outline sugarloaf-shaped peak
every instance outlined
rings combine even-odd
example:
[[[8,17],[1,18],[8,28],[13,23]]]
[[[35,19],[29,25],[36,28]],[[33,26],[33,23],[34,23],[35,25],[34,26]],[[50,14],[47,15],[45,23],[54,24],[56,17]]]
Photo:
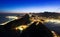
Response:
[[[30,19],[28,18],[30,18],[28,14],[25,14],[22,18],[12,21],[6,24],[5,27],[6,29],[10,29],[21,25],[28,25],[26,24],[30,23]]]

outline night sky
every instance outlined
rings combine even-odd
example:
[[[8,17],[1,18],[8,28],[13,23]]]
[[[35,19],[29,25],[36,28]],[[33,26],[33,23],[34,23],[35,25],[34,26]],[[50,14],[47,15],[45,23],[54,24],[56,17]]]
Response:
[[[0,11],[9,12],[42,12],[46,11],[53,12],[60,12],[60,0],[0,0]]]

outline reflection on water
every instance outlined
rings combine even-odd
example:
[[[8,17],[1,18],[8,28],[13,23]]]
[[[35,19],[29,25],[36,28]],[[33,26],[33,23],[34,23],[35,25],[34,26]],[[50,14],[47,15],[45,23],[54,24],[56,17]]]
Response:
[[[14,16],[1,16],[0,19],[0,25],[3,25],[7,23],[16,19],[18,19],[18,17]]]
[[[46,23],[44,23],[49,29],[54,31],[59,34],[60,34],[60,20],[58,19],[48,19],[47,18]]]
[[[60,24],[55,24],[51,22],[47,22],[49,23],[45,23],[45,24],[49,29],[54,31],[59,34],[60,34]]]

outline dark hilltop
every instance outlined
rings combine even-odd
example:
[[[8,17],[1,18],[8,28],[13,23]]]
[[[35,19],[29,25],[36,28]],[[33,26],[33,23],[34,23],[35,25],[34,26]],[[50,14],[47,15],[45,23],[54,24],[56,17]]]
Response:
[[[32,24],[28,26],[29,22],[30,24],[31,22],[29,18],[31,17],[27,14],[25,15],[21,18],[17,20],[12,21],[8,23],[3,26],[0,27],[0,36],[3,37],[53,37],[53,33],[43,24],[40,22],[36,25],[37,21],[33,22]],[[21,30],[17,29],[19,30],[14,29],[14,28],[22,25],[27,25],[28,27],[22,31],[22,32],[21,34]],[[22,26],[22,28],[23,28],[23,27]]]

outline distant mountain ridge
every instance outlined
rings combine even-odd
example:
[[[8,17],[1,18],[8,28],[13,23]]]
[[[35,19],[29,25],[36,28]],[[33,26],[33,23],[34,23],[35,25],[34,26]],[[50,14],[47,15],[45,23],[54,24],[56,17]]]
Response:
[[[37,13],[22,13],[24,12],[18,13],[8,13],[0,12],[0,16],[24,16],[26,14],[30,14],[37,15],[43,17],[47,17],[48,19],[48,17],[52,18],[56,18],[60,17],[60,13],[54,12],[45,12],[41,13],[43,12]]]

